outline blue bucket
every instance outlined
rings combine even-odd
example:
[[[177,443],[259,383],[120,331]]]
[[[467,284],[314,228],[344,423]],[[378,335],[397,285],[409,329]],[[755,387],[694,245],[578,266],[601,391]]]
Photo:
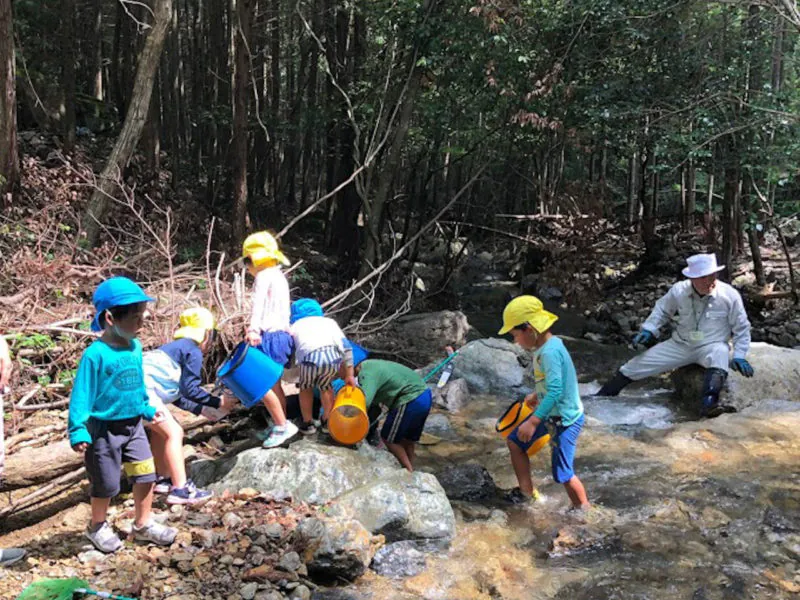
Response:
[[[262,398],[279,380],[283,372],[283,368],[262,352],[243,341],[236,348],[226,361],[217,369],[217,377],[225,386],[229,388],[245,407],[250,408],[257,404]]]

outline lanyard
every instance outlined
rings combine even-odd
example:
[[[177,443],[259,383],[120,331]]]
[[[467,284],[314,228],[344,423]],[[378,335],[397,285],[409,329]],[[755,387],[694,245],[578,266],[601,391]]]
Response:
[[[701,302],[701,308],[699,316],[696,309],[695,297],[695,293],[693,290],[691,299],[692,301],[692,308],[695,324],[694,331],[700,331],[700,325],[703,321],[710,297],[710,295],[703,298]]]

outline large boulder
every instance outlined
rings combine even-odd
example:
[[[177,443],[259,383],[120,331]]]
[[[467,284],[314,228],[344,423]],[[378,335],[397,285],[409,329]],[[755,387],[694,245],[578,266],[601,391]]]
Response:
[[[446,311],[405,315],[397,319],[393,325],[399,337],[411,352],[427,356],[431,361],[442,356],[445,345],[460,346],[464,344],[470,327],[466,316],[460,311]]]
[[[441,388],[432,385],[434,404],[438,407],[442,408],[450,412],[458,412],[469,402],[470,398],[469,388],[465,379],[455,379],[450,381]]]
[[[385,534],[390,540],[417,539],[452,539],[454,532],[454,514],[444,491],[433,475],[419,472],[410,474],[387,452],[363,443],[357,451],[342,447],[320,444],[304,439],[287,448],[246,450],[233,458],[219,461],[198,461],[190,466],[191,475],[199,485],[207,486],[218,493],[251,488],[273,495],[291,495],[294,499],[318,504],[334,502],[330,514],[356,519],[373,534]]]
[[[309,575],[318,580],[334,580],[341,578],[351,581],[361,576],[371,563],[377,549],[382,544],[382,540],[374,538],[358,521],[346,519],[310,518],[302,522],[295,531],[297,540],[303,548],[303,559],[307,566]]]
[[[345,515],[357,519],[372,533],[384,535],[388,541],[407,540],[451,540],[455,532],[455,518],[453,510],[442,487],[434,475],[426,473],[401,470],[337,497],[331,515]]]
[[[364,444],[356,451],[343,447],[318,444],[308,440],[301,440],[287,449],[281,448],[266,450],[259,448],[247,450],[229,459],[218,461],[203,461],[191,464],[191,475],[198,485],[207,486],[219,493],[228,490],[235,492],[245,488],[251,488],[270,494],[290,494],[294,499],[314,503],[324,503],[348,491],[389,475],[400,470],[396,460],[386,452],[374,448],[368,444]]]
[[[777,347],[764,343],[753,343],[747,357],[756,372],[752,378],[746,378],[736,372],[730,371],[723,397],[725,403],[732,405],[739,411],[767,400],[781,400],[796,401],[800,400],[800,350]],[[696,364],[673,371],[671,378],[675,386],[674,399],[691,412],[699,412],[700,407],[704,373],[704,369]]]
[[[454,365],[453,377],[465,379],[471,391],[484,394],[490,394],[513,398],[530,392],[533,388],[534,383],[529,369],[532,359],[531,355],[516,345],[504,339],[487,338],[470,342],[460,349],[459,354],[453,361]]]

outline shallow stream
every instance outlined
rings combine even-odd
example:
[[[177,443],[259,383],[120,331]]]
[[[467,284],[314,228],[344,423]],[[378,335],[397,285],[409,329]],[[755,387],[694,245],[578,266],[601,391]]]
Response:
[[[800,403],[764,401],[743,414],[726,415],[711,421],[693,421],[670,406],[670,392],[657,384],[629,391],[617,399],[590,397],[598,383],[581,384],[588,419],[577,450],[576,469],[596,507],[584,516],[567,512],[568,500],[562,486],[555,484],[549,473],[549,448],[532,458],[533,479],[544,497],[529,507],[510,507],[497,498],[475,502],[454,502],[458,532],[449,550],[428,556],[425,572],[413,577],[395,580],[370,573],[344,595],[318,596],[322,598],[475,599],[679,599],[796,598],[800,592],[800,414]],[[478,395],[460,414],[448,415],[452,429],[437,443],[420,449],[419,468],[435,473],[455,464],[476,463],[485,466],[501,489],[516,485],[504,442],[492,428],[510,399]],[[576,363],[593,358],[577,355]]]

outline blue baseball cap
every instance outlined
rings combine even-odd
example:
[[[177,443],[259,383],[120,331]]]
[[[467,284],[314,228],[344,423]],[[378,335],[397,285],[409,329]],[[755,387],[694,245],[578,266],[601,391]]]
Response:
[[[356,343],[350,340],[345,340],[346,343],[351,347],[353,355],[353,363],[355,367],[368,358],[369,352],[365,349]]]
[[[144,302],[151,302],[155,300],[147,295],[140,286],[126,277],[113,277],[101,283],[94,292],[93,301],[96,310],[96,314],[91,325],[91,329],[97,332],[103,329],[100,320],[105,311],[111,308]]]
[[[295,301],[291,304],[290,317],[290,324],[294,324],[298,320],[308,317],[317,316],[324,316],[324,312],[322,307],[316,300],[309,298],[302,298]]]

